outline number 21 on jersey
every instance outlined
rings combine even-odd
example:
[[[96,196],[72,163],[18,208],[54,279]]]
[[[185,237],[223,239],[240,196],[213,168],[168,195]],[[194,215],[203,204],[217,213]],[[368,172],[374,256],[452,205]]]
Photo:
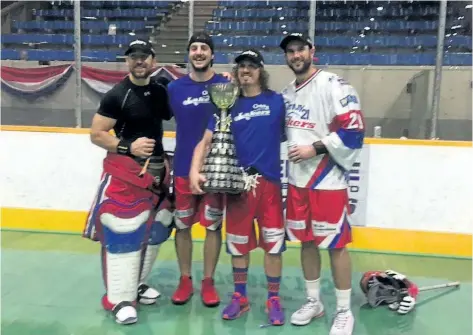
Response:
[[[359,111],[351,111],[348,113],[349,119],[349,121],[347,127],[346,125],[346,129],[354,129],[363,130],[364,128],[363,118]]]

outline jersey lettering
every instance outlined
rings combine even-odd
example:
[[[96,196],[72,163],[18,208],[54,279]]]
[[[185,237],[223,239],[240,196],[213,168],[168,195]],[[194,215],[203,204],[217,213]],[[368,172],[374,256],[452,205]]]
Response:
[[[250,120],[251,118],[265,116],[269,116],[270,114],[270,109],[269,105],[263,104],[254,104],[251,111],[249,112],[243,113],[239,113],[234,117],[234,121],[237,122],[243,120]]]
[[[294,116],[295,118],[302,119],[309,119],[309,108],[301,104],[297,104],[288,102],[286,100],[286,115],[289,116]]]
[[[192,105],[197,106],[200,104],[204,103],[208,103],[210,102],[210,98],[207,90],[203,90],[205,91],[202,91],[202,96],[193,98],[194,97],[188,97],[183,101],[183,105],[185,106]]]
[[[297,120],[290,118],[289,118],[286,123],[287,127],[299,128],[304,129],[314,129],[316,125],[314,122],[305,121]]]

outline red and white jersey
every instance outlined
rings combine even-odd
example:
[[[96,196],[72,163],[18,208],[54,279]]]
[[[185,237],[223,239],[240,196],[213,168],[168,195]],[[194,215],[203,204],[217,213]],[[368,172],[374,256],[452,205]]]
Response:
[[[294,80],[282,91],[286,106],[286,131],[288,142],[288,148],[292,145],[309,145],[317,141],[322,141],[330,154],[319,155],[296,164],[289,162],[288,182],[293,185],[304,188],[330,190],[344,189],[348,187],[347,174],[361,151],[365,132],[364,119],[361,109],[359,96],[354,88],[342,78],[335,74],[318,69],[309,79],[297,86]]]

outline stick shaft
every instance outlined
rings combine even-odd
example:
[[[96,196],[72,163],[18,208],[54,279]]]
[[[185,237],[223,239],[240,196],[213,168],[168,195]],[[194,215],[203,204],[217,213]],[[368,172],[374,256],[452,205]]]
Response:
[[[143,176],[146,172],[150,161],[150,158],[148,158],[145,163],[141,171],[140,172],[139,176]]]
[[[419,292],[421,292],[438,289],[443,288],[453,287],[457,287],[460,286],[460,282],[456,281],[458,282],[445,283],[447,284],[441,284],[429,286],[419,287]],[[408,291],[405,289],[401,291],[401,294],[407,294]]]
[[[432,290],[442,288],[454,287],[458,287],[460,284],[460,282],[456,281],[458,282],[454,282],[443,284],[436,285],[421,287],[419,288],[419,292]]]

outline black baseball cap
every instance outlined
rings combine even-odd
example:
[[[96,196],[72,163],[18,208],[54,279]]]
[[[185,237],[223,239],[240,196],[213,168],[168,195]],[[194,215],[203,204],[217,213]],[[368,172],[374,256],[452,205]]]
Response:
[[[152,46],[149,42],[142,40],[133,40],[129,45],[125,53],[126,57],[127,56],[133,53],[134,54],[152,55],[153,57],[155,56],[155,52]]]
[[[204,32],[196,32],[198,33],[194,33],[189,40],[187,50],[188,52],[190,49],[191,44],[198,42],[203,43],[208,45],[212,52],[213,54],[214,49],[214,45],[211,36]]]
[[[284,37],[280,43],[280,47],[285,51],[287,46],[291,41],[296,41],[294,40],[300,41],[307,45],[311,48],[313,47],[313,43],[308,35],[304,33],[299,33],[295,32],[297,33],[291,33]]]
[[[262,67],[264,67],[264,61],[263,57],[259,51],[255,49],[248,49],[239,54],[235,59],[235,63],[238,63],[244,60],[244,59],[248,59],[258,65]]]

